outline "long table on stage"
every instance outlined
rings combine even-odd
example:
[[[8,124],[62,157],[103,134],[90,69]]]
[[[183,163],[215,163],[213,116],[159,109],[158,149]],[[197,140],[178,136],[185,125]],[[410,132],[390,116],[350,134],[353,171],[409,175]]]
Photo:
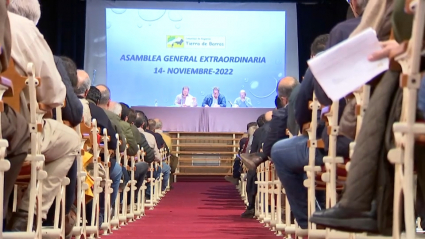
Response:
[[[195,132],[246,132],[246,124],[257,120],[258,116],[272,109],[270,108],[209,108],[195,107],[191,108],[187,107],[158,107],[136,106],[132,109],[143,111],[149,119],[157,118],[161,119],[164,131]]]

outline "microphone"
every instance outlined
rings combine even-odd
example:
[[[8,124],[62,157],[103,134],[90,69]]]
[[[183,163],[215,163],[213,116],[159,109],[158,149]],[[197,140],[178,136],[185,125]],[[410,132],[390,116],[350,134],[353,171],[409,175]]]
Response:
[[[228,101],[231,107],[233,107],[233,105],[231,101],[229,99]]]

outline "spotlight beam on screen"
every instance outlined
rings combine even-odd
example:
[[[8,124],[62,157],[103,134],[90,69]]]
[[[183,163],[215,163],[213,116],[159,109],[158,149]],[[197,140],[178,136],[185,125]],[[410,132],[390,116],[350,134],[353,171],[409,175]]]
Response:
[[[205,97],[210,97],[214,87],[220,87],[220,94],[226,97],[227,107],[231,107],[243,90],[251,100],[253,107],[267,108],[274,107],[275,90],[278,80],[285,76],[298,76],[298,68],[296,14],[296,8],[294,3],[227,3],[157,2],[107,2],[94,0],[89,2],[87,8],[101,14],[87,16],[87,25],[93,27],[86,36],[94,41],[88,41],[86,55],[86,68],[93,71],[93,83],[98,84],[106,84],[114,93],[114,100],[125,102],[131,105],[150,106],[176,106],[176,101],[182,93],[182,88],[187,86],[190,94],[200,107]],[[101,23],[104,33],[98,31],[93,25],[94,21]],[[94,40],[104,35],[105,41]]]

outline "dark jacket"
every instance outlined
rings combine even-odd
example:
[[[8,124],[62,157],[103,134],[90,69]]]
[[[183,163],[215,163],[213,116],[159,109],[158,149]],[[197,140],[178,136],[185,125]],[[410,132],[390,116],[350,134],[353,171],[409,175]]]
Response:
[[[161,134],[154,132],[150,130],[146,129],[145,131],[153,135],[155,138],[158,150],[159,149],[164,148],[166,151],[168,156],[170,153],[169,149],[163,138]]]
[[[291,134],[295,136],[298,135],[300,128],[299,130],[299,126],[297,123],[295,119],[295,107],[296,99],[297,99],[300,88],[300,85],[297,85],[292,91],[290,96],[289,99],[287,107],[287,112],[288,116],[287,121],[287,127]]]
[[[286,107],[273,111],[272,119],[270,122],[270,129],[264,142],[263,149],[262,158],[265,159],[270,156],[272,147],[276,142],[282,139],[289,138],[286,134],[287,125],[288,119],[288,110]]]
[[[252,153],[256,152],[260,152],[260,150],[262,147],[262,145],[265,141],[270,130],[270,122],[266,122],[264,125],[259,128],[254,132],[253,139],[251,147],[251,151]]]
[[[248,137],[244,137],[240,139],[239,144],[239,150],[238,152],[239,154],[244,153],[246,152],[246,148],[249,140],[248,141]]]
[[[204,106],[207,105],[211,107],[211,106],[213,103],[213,95],[211,94],[209,95],[207,95],[204,99],[202,105],[202,107],[206,107]],[[219,94],[219,95],[217,100],[219,106],[220,104],[220,107],[226,107],[226,99],[224,95]]]
[[[64,65],[60,57],[54,56],[55,63],[58,71],[66,88],[66,103],[65,107],[62,107],[62,119],[70,122],[71,126],[74,127],[81,123],[83,115],[83,106],[81,102],[75,93],[68,75]],[[56,118],[56,112],[57,111],[53,110],[53,117]]]
[[[329,99],[326,94],[320,86],[311,71],[308,68],[300,87],[300,92],[296,101],[296,119],[300,127],[311,121],[311,111],[308,106],[308,102],[312,100],[313,90],[319,102],[323,105],[328,106],[332,104],[332,100]],[[330,33],[326,48],[328,49],[347,39],[351,33],[359,24],[361,20],[361,17],[357,18],[352,18],[340,23],[333,28]],[[344,136],[338,136],[337,145],[337,155],[344,157],[348,157],[349,151],[349,143],[352,141]],[[322,123],[318,128],[318,136],[320,134],[325,143],[325,150],[328,150],[329,137]],[[339,102],[338,120],[340,120],[346,104],[345,98],[342,98]]]
[[[90,112],[92,116],[92,119],[96,119],[98,127],[100,127],[102,131],[106,128],[107,132],[110,137],[110,141],[108,143],[108,148],[111,149],[115,150],[117,146],[116,132],[109,119],[103,109],[99,107],[89,100],[89,104]]]

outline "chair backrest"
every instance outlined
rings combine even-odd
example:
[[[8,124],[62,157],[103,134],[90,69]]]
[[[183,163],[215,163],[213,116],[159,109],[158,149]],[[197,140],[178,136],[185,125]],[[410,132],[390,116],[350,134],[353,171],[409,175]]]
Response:
[[[2,73],[1,78],[2,78],[2,82],[6,83],[8,78],[14,86],[10,88],[10,91],[6,92],[3,98],[3,102],[7,104],[11,107],[17,112],[21,112],[20,105],[20,94],[22,91],[26,86],[26,77],[21,75],[16,71],[15,66],[13,59],[10,59],[9,65],[6,71]]]

